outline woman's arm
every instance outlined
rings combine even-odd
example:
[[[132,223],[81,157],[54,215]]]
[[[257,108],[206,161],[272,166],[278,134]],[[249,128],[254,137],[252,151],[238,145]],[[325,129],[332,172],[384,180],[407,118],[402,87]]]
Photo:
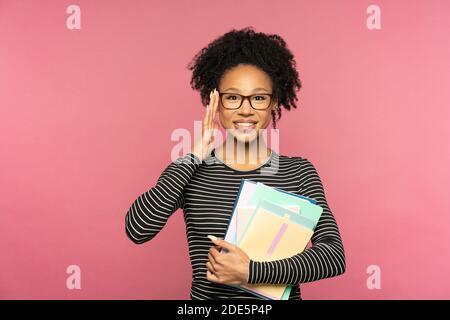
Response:
[[[323,211],[311,240],[312,246],[306,249],[302,252],[289,258],[272,261],[260,262],[250,260],[248,283],[253,284],[259,283],[276,284],[295,284],[310,282],[326,278],[337,276],[344,273],[346,268],[345,255],[340,233],[334,217],[328,205],[326,200],[322,183],[320,178],[313,164],[308,160],[303,158],[301,162],[300,173],[300,194],[315,199],[318,205],[322,207]]]
[[[159,178],[155,186],[137,198],[130,207],[125,217],[126,233],[133,242],[140,244],[152,239],[164,226],[171,215],[179,208],[184,206],[183,190],[202,162],[211,151],[214,146],[215,136],[218,130],[218,124],[215,118],[218,109],[219,93],[214,89],[210,94],[210,101],[206,108],[205,115],[202,122],[202,135],[196,142],[190,152],[171,163],[163,172]]]
[[[184,188],[188,183],[201,162],[197,156],[191,153],[187,153],[184,157],[180,157],[169,165],[162,173],[157,181],[156,185],[138,197],[133,203],[126,214],[125,221],[125,227],[127,236],[135,243],[140,244],[152,239],[164,226],[169,218],[178,208],[182,208],[184,203],[183,192]]]

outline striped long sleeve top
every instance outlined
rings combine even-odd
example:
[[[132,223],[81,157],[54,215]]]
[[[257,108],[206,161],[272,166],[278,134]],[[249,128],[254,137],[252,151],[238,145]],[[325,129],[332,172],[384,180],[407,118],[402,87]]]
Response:
[[[336,276],[344,273],[346,265],[343,245],[337,224],[326,200],[321,180],[313,164],[307,158],[283,156],[272,150],[270,157],[263,165],[256,169],[248,171],[241,171],[230,167],[217,158],[213,149],[210,156],[202,161],[191,153],[179,158],[168,165],[161,174],[155,185],[135,199],[125,215],[125,230],[128,237],[138,245],[153,239],[164,226],[171,215],[181,207],[186,225],[189,254],[192,270],[191,299],[262,299],[257,296],[239,288],[211,282],[206,279],[208,252],[212,244],[206,235],[213,235],[220,238],[224,238],[242,179],[247,179],[315,199],[318,205],[323,208],[323,212],[312,237],[310,247],[289,258],[272,261],[250,261],[248,283],[293,284],[289,300],[302,299],[299,284]]]

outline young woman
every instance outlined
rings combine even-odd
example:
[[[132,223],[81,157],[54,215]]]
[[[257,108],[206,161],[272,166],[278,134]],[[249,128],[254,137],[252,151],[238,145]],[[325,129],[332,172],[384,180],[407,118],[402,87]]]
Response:
[[[344,273],[346,264],[344,250],[337,224],[326,200],[321,180],[313,164],[306,158],[281,155],[267,147],[263,142],[262,133],[272,121],[276,129],[276,119],[281,117],[281,107],[289,110],[296,107],[296,90],[301,88],[293,56],[280,36],[257,33],[251,27],[240,30],[232,30],[215,40],[197,54],[188,68],[193,71],[191,83],[193,89],[199,90],[203,104],[207,105],[203,123],[202,138],[195,142],[190,152],[167,166],[153,187],[135,200],[126,214],[126,233],[133,242],[140,244],[154,238],[164,226],[171,215],[179,208],[183,209],[193,274],[190,299],[258,299],[260,298],[244,290],[227,285],[250,283],[294,284],[289,299],[301,299],[299,284],[336,276]],[[254,261],[238,247],[223,240],[242,178],[247,179],[315,199],[324,210],[312,238],[312,246],[289,258],[273,261]],[[227,134],[223,144],[214,149],[212,144],[219,125],[215,119],[217,114]],[[221,247],[227,249],[226,253],[220,251]]]

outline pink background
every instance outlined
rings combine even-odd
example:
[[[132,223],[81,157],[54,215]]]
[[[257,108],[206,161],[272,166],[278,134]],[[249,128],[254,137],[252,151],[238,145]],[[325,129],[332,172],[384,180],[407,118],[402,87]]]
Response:
[[[185,128],[193,132],[194,121],[203,118],[199,95],[189,87],[190,73],[186,66],[198,50],[231,28],[254,26],[257,31],[281,34],[296,57],[303,88],[299,95],[299,109],[284,113],[279,123],[281,154],[308,157],[317,168],[324,184],[328,201],[340,227],[347,255],[347,271],[343,276],[302,285],[303,299],[389,299],[450,298],[450,252],[449,248],[450,196],[450,78],[449,1],[263,1],[75,1],[81,8],[81,30],[67,30],[65,23],[70,1],[0,1],[0,298],[77,299],[189,299],[191,272],[181,210],[177,211],[154,240],[138,247],[126,238],[123,217],[134,199],[154,184],[162,171],[170,162],[170,153],[175,143],[169,138],[175,128]],[[381,31],[366,28],[366,9],[371,3],[381,6]],[[81,268],[81,290],[66,289],[66,268],[73,263]],[[378,265],[381,269],[381,290],[369,290],[366,285],[368,265]]]

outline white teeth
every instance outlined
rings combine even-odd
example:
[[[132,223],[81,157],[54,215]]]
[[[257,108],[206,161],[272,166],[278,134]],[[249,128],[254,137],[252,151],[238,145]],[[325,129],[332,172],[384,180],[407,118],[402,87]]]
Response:
[[[235,123],[239,126],[242,126],[249,127],[254,125],[254,123]]]

